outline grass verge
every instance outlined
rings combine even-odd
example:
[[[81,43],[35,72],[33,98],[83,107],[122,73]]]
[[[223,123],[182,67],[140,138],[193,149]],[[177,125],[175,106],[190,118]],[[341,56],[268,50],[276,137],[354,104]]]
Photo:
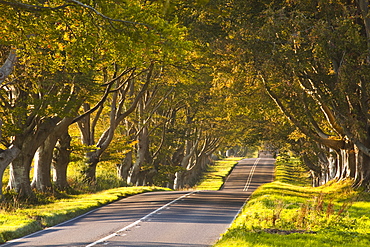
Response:
[[[298,160],[281,160],[277,162],[276,181],[262,186],[254,192],[250,199],[230,228],[213,247],[237,246],[250,247],[269,247],[273,246],[290,247],[309,247],[314,246],[333,247],[352,246],[361,247],[370,246],[370,221],[369,217],[370,207],[370,194],[352,189],[350,181],[331,182],[324,186],[314,188],[309,186],[308,174],[299,166]]]
[[[21,237],[31,233],[35,232],[44,228],[52,226],[70,219],[103,205],[131,195],[152,191],[167,190],[167,189],[159,187],[121,187],[119,188],[111,189],[92,194],[69,195],[68,198],[57,200],[54,202],[36,206],[31,206],[27,208],[20,207],[11,212],[0,210],[0,242],[3,243],[12,239]]]
[[[236,162],[242,159],[241,157],[233,157],[231,158],[227,158],[223,160],[221,160],[215,161],[215,163],[207,168],[207,171],[203,174],[202,178],[199,183],[195,186],[195,189],[200,190],[219,190],[222,186],[225,181],[225,180],[232,170],[234,166],[239,162]]]

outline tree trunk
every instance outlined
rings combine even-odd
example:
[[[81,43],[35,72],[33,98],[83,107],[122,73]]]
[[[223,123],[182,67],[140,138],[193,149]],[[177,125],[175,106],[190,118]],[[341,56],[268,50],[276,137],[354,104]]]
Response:
[[[54,130],[46,139],[41,146],[37,149],[34,162],[34,176],[30,187],[37,189],[38,191],[45,192],[51,190],[52,186],[51,179],[51,165],[53,157],[53,152],[56,144],[60,136],[68,132],[68,126],[72,123],[73,119],[66,117],[58,123]]]
[[[70,161],[70,155],[71,151],[70,146],[71,138],[67,131],[66,133],[61,136],[58,141],[55,148],[53,155],[52,167],[53,169],[53,180],[55,187],[61,190],[64,190],[70,187],[69,186],[67,179],[67,168]]]
[[[51,176],[51,164],[53,155],[53,151],[57,140],[57,136],[53,135],[49,135],[49,136],[41,146],[37,150],[35,155],[34,164],[34,174],[33,179],[31,183],[31,187],[41,192],[49,191],[52,189]]]
[[[355,179],[356,173],[356,167],[357,169],[356,162],[356,153],[354,147],[349,151],[349,177],[353,179]]]
[[[338,168],[337,163],[337,156],[332,154],[331,153],[328,159],[328,167],[327,172],[326,179],[325,183],[334,179],[337,173]],[[331,150],[332,152],[334,151],[332,150]]]
[[[123,182],[124,180],[126,184],[129,174],[129,172],[132,166],[133,162],[133,152],[131,149],[130,151],[126,153],[124,159],[118,164],[117,165],[117,171],[118,177],[122,179]],[[129,141],[133,141],[136,139],[133,137],[135,133],[134,128],[131,127],[129,121],[127,120],[125,120],[126,130],[127,130],[126,134],[129,138]]]
[[[334,163],[336,168],[335,171],[334,179],[338,180],[337,181],[341,179],[341,176],[343,172],[343,165],[344,157],[342,155],[342,149],[338,151],[335,156],[333,156]]]
[[[194,163],[190,170],[187,171],[185,175],[184,180],[183,182],[185,187],[193,187],[197,182],[204,169],[205,171],[210,162],[210,160],[207,154],[205,153],[201,153],[196,159],[194,162]]]
[[[181,161],[183,160],[184,156],[184,146],[180,146],[180,147],[176,149],[176,150],[173,154],[171,160],[171,164],[169,165],[176,166],[181,166]],[[169,181],[167,185],[168,188],[175,189],[175,187],[177,172],[174,174],[169,174],[168,177],[168,181]]]
[[[355,162],[355,157],[354,153],[353,146],[351,146],[347,148],[349,149],[344,149],[339,152],[341,152],[342,164],[342,171],[340,175],[340,179],[353,178],[354,178],[354,170],[356,169]]]
[[[120,178],[124,181],[127,181],[130,168],[132,167],[132,158],[133,152],[131,151],[127,153],[126,153],[125,157],[120,164],[117,164],[117,171],[119,178]]]
[[[86,165],[85,169],[83,171],[83,176],[84,176],[83,180],[89,184],[95,184],[96,182],[96,169],[98,162],[99,164],[100,157],[100,153],[95,151],[93,152],[88,152],[86,155],[86,160],[87,160],[85,165]]]
[[[175,189],[180,189],[184,188],[185,184],[185,180],[186,174],[190,169],[192,166],[193,162],[192,158],[194,155],[198,145],[199,139],[198,139],[194,142],[187,140],[185,142],[184,155],[182,155],[182,159],[180,164],[183,169],[184,167],[184,171],[179,171],[175,173],[174,188]]]
[[[359,8],[360,8],[364,22],[367,39],[367,58],[367,62],[370,63],[370,27],[369,8],[369,1],[367,0],[357,0]]]
[[[208,166],[211,162],[210,154],[204,152],[199,153],[196,158],[190,160],[191,163],[189,168],[185,171],[183,171],[183,175],[181,183],[182,187],[192,187],[198,182],[199,178],[203,172],[207,169]]]
[[[27,151],[24,147],[19,154],[12,162],[10,166],[10,177],[7,189],[14,190],[18,193],[21,198],[33,198],[34,194],[32,191],[30,184],[30,169],[33,158],[35,151],[31,150],[34,149],[29,147]]]
[[[175,177],[173,185],[173,188],[176,190],[184,188],[184,184],[185,172],[187,171],[179,171],[175,173]]]
[[[59,118],[49,118],[44,121],[37,126],[33,127],[34,131],[29,131],[25,133],[22,133],[16,136],[13,144],[19,146],[21,150],[19,154],[12,162],[10,166],[10,177],[9,182],[7,188],[12,189],[19,193],[20,197],[34,197],[34,193],[32,191],[30,183],[30,178],[29,174],[33,158],[35,154],[37,149],[42,145],[50,133],[54,130],[58,122]]]
[[[120,82],[117,81],[117,88],[121,88],[120,90],[116,90],[113,92],[110,113],[110,123],[108,128],[104,131],[96,145],[96,150],[87,153],[86,156],[87,160],[86,165],[84,172],[85,179],[87,182],[94,183],[96,180],[96,167],[98,163],[103,152],[107,149],[111,142],[114,136],[115,131],[118,125],[129,115],[135,110],[140,100],[145,92],[146,92],[151,81],[152,74],[154,67],[154,63],[152,63],[147,74],[146,81],[144,85],[142,85],[140,90],[129,104],[127,110],[123,111],[124,105],[128,90],[133,84],[134,80],[125,80],[131,82],[126,84],[128,85],[122,88],[121,86],[125,84],[120,85]],[[95,130],[96,123],[98,119],[96,115],[92,125],[90,123],[90,116],[86,116],[86,124],[79,124],[79,127],[83,136],[90,136],[87,144],[85,138],[83,138],[83,144],[88,145],[94,145],[93,134]]]
[[[9,53],[8,57],[5,62],[0,69],[0,83],[4,82],[7,77],[11,74],[12,70],[17,59],[16,56],[16,50],[14,49],[12,49]]]
[[[2,200],[2,187],[3,175],[5,170],[8,166],[17,156],[20,152],[20,149],[13,145],[11,145],[8,149],[4,150],[1,150],[0,155],[0,197]]]
[[[363,186],[367,189],[370,189],[370,157],[363,153],[362,151],[358,150],[356,157],[356,163],[355,184],[353,184],[357,187],[359,186]]]
[[[137,151],[137,156],[135,164],[134,164],[129,173],[128,181],[127,179],[128,184],[138,185],[143,182],[144,176],[141,171],[142,166],[146,164],[146,165],[150,165],[152,163],[152,159],[150,154],[149,147],[150,142],[149,141],[149,137],[148,128],[144,127],[141,131],[138,136]]]

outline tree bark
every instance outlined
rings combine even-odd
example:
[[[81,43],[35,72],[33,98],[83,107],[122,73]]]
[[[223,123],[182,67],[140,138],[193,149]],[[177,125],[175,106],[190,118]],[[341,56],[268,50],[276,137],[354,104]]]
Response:
[[[368,47],[367,56],[367,62],[370,63],[370,26],[369,7],[369,1],[367,0],[357,0],[359,8],[362,13],[362,17],[363,19],[366,32],[367,42],[367,49]]]
[[[15,190],[21,198],[33,198],[34,194],[31,188],[30,183],[30,169],[34,154],[36,150],[32,147],[27,148],[23,147],[20,153],[12,162],[10,166],[10,176],[8,186],[7,188],[11,190]]]
[[[185,154],[184,154],[182,159],[180,165],[184,170],[183,171],[179,171],[175,173],[174,188],[175,189],[180,189],[184,188],[185,184],[185,179],[186,173],[189,169],[191,167],[192,161],[192,157],[194,154],[199,140],[195,141],[195,143],[192,142],[187,140],[186,142],[185,140]]]
[[[149,149],[149,144],[150,146],[148,127],[144,126],[138,135],[137,142],[138,140],[137,147],[137,156],[135,164],[134,164],[130,170],[127,182],[128,184],[139,185],[143,183],[144,178],[144,174],[141,170],[142,166],[146,164],[146,165],[150,165],[152,162],[152,158]]]
[[[88,152],[85,157],[86,157],[86,162],[84,172],[84,181],[88,183],[88,184],[92,184],[96,183],[96,169],[97,165],[99,162],[101,153],[96,151],[91,151],[93,152]]]
[[[126,153],[124,159],[123,158],[119,164],[117,164],[117,173],[118,177],[122,179],[126,184],[129,174],[129,172],[133,164],[133,152],[131,149],[130,151]],[[126,135],[129,139],[129,141],[133,141],[135,140],[134,133],[135,132],[133,127],[131,125],[130,127],[130,122],[127,120],[125,120]]]
[[[33,158],[37,149],[41,146],[48,136],[54,129],[58,122],[58,118],[49,118],[44,121],[34,128],[33,127],[34,131],[24,131],[27,133],[23,133],[16,136],[14,141],[14,145],[21,147],[19,155],[13,160],[10,166],[10,177],[9,182],[7,188],[15,190],[21,197],[25,198],[29,197],[31,198],[35,196],[31,188],[30,181],[30,170]]]
[[[2,187],[3,175],[5,170],[8,166],[17,156],[20,152],[20,149],[13,145],[11,145],[8,149],[0,151],[0,198],[2,198]]]
[[[124,181],[127,181],[129,172],[130,168],[131,170],[132,165],[132,161],[133,161],[132,157],[133,153],[131,150],[130,152],[126,153],[125,158],[120,162],[122,163],[117,164],[117,171],[119,178],[120,178]]]
[[[53,157],[52,165],[53,173],[53,180],[55,187],[59,189],[60,190],[64,190],[69,188],[69,185],[67,179],[67,168],[70,161],[70,155],[71,151],[70,146],[71,139],[72,139],[68,133],[69,132],[65,132],[59,139],[54,150]]]
[[[53,150],[57,141],[57,137],[54,135],[50,135],[45,141],[37,150],[34,159],[34,174],[33,179],[31,183],[31,187],[41,192],[51,191],[52,187],[51,178],[51,163],[53,154]]]
[[[370,158],[369,156],[358,149],[357,153],[356,154],[356,163],[355,182],[354,186],[364,186],[368,191],[370,188]]]
[[[9,53],[8,57],[3,65],[0,69],[0,83],[4,82],[7,77],[11,74],[13,68],[16,61],[16,50],[12,49]]]
[[[68,117],[61,120],[55,128],[53,132],[48,136],[41,146],[37,149],[34,161],[34,174],[33,179],[31,183],[31,187],[39,191],[44,192],[48,191],[52,189],[51,176],[51,165],[53,157],[53,152],[56,144],[60,136],[61,136],[68,131],[68,126],[73,122],[73,118]]]

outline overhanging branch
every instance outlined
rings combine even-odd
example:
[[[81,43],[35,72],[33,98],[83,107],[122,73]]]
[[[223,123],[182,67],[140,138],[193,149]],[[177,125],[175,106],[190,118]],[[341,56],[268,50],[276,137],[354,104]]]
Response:
[[[130,21],[126,21],[124,20],[111,18],[103,14],[94,8],[88,5],[82,3],[82,2],[75,0],[69,0],[67,1],[72,2],[78,5],[79,6],[89,9],[95,13],[96,14],[109,21],[110,22],[119,22],[127,24],[140,25],[147,27],[149,29],[155,29],[149,25],[148,25],[144,23]]]
[[[66,4],[54,7],[50,7],[37,5],[33,5],[20,2],[16,1],[6,1],[0,0],[0,4],[11,6],[15,8],[31,12],[38,12],[47,10],[54,11],[62,9],[68,7],[72,6],[76,6],[76,5],[81,7],[86,8],[94,12],[95,14],[100,16],[110,22],[110,23],[117,22],[133,25],[139,25],[144,26],[151,30],[155,28],[147,24],[139,22],[129,21],[118,19],[112,18],[105,15],[93,7],[76,0],[66,0],[66,2],[74,3],[72,4]]]
[[[15,1],[12,1],[12,2],[0,0],[0,4],[9,5],[15,7],[15,8],[33,12],[38,11],[49,10],[53,10],[51,11],[62,9],[73,5],[68,4],[60,5],[62,6],[53,7],[49,7],[36,5],[32,5],[19,2]]]
[[[14,49],[12,49],[9,54],[8,57],[3,65],[0,69],[0,83],[2,83],[11,73],[13,68],[16,61],[16,50]]]
[[[270,97],[275,103],[282,112],[293,124],[295,126],[305,135],[322,144],[335,150],[338,150],[344,148],[345,144],[344,140],[339,140],[331,138],[324,138],[319,135],[314,131],[303,126],[295,116],[288,110],[274,93],[269,87],[266,82],[262,75],[260,75],[262,81],[266,91]]]

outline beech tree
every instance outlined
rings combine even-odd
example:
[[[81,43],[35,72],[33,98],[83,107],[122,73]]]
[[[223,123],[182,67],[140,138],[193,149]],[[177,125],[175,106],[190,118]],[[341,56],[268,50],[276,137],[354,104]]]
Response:
[[[332,179],[354,178],[355,185],[368,186],[370,181],[368,131],[368,109],[367,98],[369,94],[367,83],[369,73],[368,68],[368,34],[368,1],[342,1],[338,0],[329,2],[323,1],[297,1],[283,2],[277,1],[264,5],[262,1],[254,1],[261,7],[256,9],[243,8],[248,23],[230,29],[233,44],[237,44],[241,64],[250,71],[253,77],[258,79],[276,105],[299,132],[297,142],[307,142],[312,149],[302,149],[303,158],[316,175],[316,185]],[[320,155],[320,160],[311,158],[316,154]]]
[[[289,121],[293,129],[284,121],[284,135],[279,135],[291,144],[312,171],[316,186],[332,179],[354,178],[355,185],[368,186],[370,177],[369,156],[368,111],[368,81],[369,33],[368,1],[300,1],[250,1],[247,6],[244,1],[204,1],[199,5],[183,5],[178,2],[178,8],[187,10],[189,14],[182,18],[192,29],[192,37],[199,42],[205,43],[213,54],[207,57],[213,66],[215,78],[214,85],[221,92],[240,89],[247,94],[253,90],[259,92],[262,87],[265,91],[265,95],[258,93],[263,98],[250,94],[251,100],[243,97],[237,105],[252,109],[251,111],[240,111],[240,116],[251,118],[260,100],[271,103],[265,99],[267,95]],[[271,133],[278,133],[273,127],[281,129],[276,120],[273,124],[268,118],[257,117],[255,122],[249,121],[252,126],[259,121],[270,126]],[[266,113],[265,107],[261,107],[260,112]],[[232,105],[237,102],[231,99]]]
[[[83,144],[90,146],[96,145],[96,149],[86,152],[87,161],[87,165],[84,176],[87,182],[95,182],[95,178],[96,166],[102,154],[108,147],[113,139],[115,130],[126,117],[133,112],[142,96],[146,91],[152,79],[153,68],[154,64],[151,64],[145,74],[146,76],[142,86],[137,90],[137,94],[132,94],[136,84],[141,84],[138,78],[133,79],[132,74],[128,76],[128,78],[122,81],[118,79],[117,86],[113,91],[109,114],[110,115],[108,128],[104,131],[96,144],[94,134],[97,120],[100,116],[101,110],[97,112],[92,125],[88,116],[78,122],[81,131]],[[127,105],[126,99],[131,92],[133,98]],[[103,105],[99,108],[102,109]],[[85,107],[89,107],[86,104]]]
[[[19,152],[20,151],[18,147],[11,144],[8,146],[9,144],[2,142],[2,143],[6,148],[5,150],[1,149],[0,156],[1,156],[0,169],[0,188],[2,188],[2,180],[3,174],[8,165],[15,159]],[[16,60],[16,54],[14,50],[10,50],[9,54],[0,69],[0,83],[3,83],[11,73]],[[2,139],[2,128],[3,122],[0,118],[0,139]],[[2,191],[0,191],[0,195],[2,195]],[[3,50],[1,55],[4,55]],[[2,85],[3,88],[6,85]]]
[[[15,146],[21,151],[12,162],[10,169],[10,179],[8,188],[16,190],[22,196],[32,196],[29,178],[30,167],[36,150],[41,146],[57,125],[60,125],[65,117],[73,117],[86,95],[87,90],[91,90],[95,85],[92,80],[93,72],[91,62],[77,63],[81,53],[77,40],[87,36],[77,25],[84,23],[82,18],[73,20],[71,24],[74,9],[69,9],[65,6],[59,9],[51,6],[39,7],[16,2],[1,2],[4,7],[2,14],[8,21],[2,24],[3,37],[1,41],[3,45],[15,47],[18,62],[14,68],[14,72],[7,78],[6,86],[2,87],[2,98],[3,102],[2,113],[6,118],[4,122],[4,129],[7,135],[3,137],[3,141]],[[45,30],[44,26],[53,27]],[[91,43],[85,41],[86,45]]]
[[[103,90],[99,90],[98,83],[104,75],[104,71],[108,64],[118,61],[129,67],[135,63],[140,64],[140,59],[146,62],[155,61],[181,40],[181,29],[176,27],[172,29],[159,17],[154,19],[162,5],[146,5],[136,1],[127,5],[114,2],[95,2],[95,6],[90,6],[78,1],[71,1],[67,3],[59,1],[40,3],[36,1],[24,2],[2,1],[0,3],[4,8],[2,15],[7,21],[2,23],[2,45],[8,47],[13,46],[17,51],[18,63],[13,74],[8,75],[8,70],[1,74],[6,81],[2,88],[3,110],[3,141],[10,150],[19,149],[20,153],[13,161],[11,167],[11,176],[8,188],[15,190],[25,196],[32,195],[29,183],[29,173],[32,160],[36,150],[40,147],[38,154],[44,153],[47,161],[42,163],[44,168],[49,165],[52,144],[60,137],[55,136],[48,138],[51,133],[64,121],[71,121],[78,115],[77,111],[83,102],[93,98],[97,94],[104,95]],[[39,180],[42,168],[36,163],[34,186],[40,190],[48,186],[48,182],[41,182],[45,179]],[[152,43],[152,49],[149,51],[143,38]],[[136,38],[137,43],[132,47],[132,37]],[[143,58],[142,53],[152,54]],[[147,21],[151,24],[141,23],[140,20]],[[181,57],[181,52],[176,55]],[[48,148],[44,148],[47,142]],[[168,33],[172,33],[165,38]]]

